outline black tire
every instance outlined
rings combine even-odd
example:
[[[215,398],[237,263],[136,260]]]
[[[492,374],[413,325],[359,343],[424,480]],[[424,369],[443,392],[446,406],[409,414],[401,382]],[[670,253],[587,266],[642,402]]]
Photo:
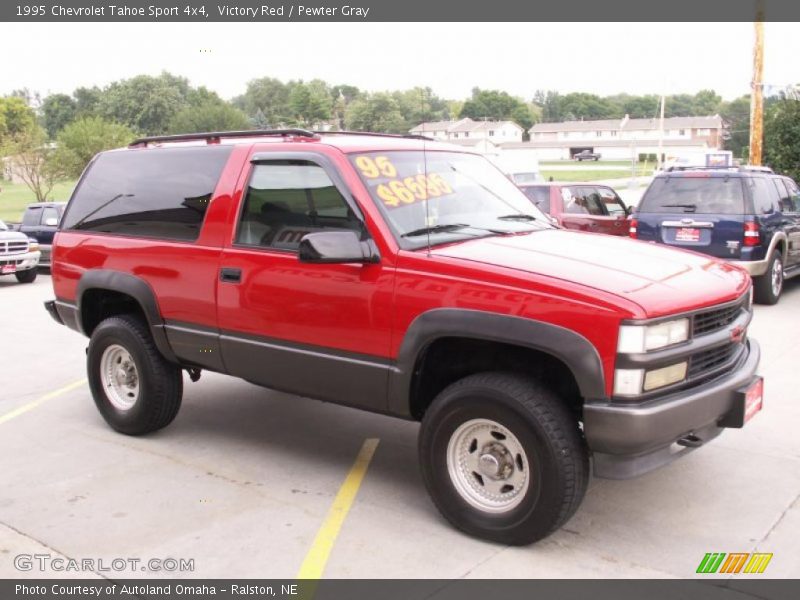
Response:
[[[769,305],[773,305],[777,303],[780,297],[783,287],[784,280],[783,273],[782,253],[778,250],[775,250],[771,257],[766,271],[763,275],[753,278],[754,294],[754,301],[760,304]],[[773,285],[773,277],[777,277],[778,283],[776,291]]]
[[[575,512],[583,499],[589,479],[589,461],[588,452],[576,419],[556,395],[533,379],[513,373],[488,372],[469,376],[449,386],[436,397],[423,419],[419,439],[419,455],[424,482],[435,504],[444,517],[457,528],[471,535],[502,544],[519,545],[530,544],[545,537],[563,525]],[[501,512],[491,512],[475,506],[462,491],[448,468],[448,455],[451,438],[458,439],[458,432],[476,419],[496,422],[509,432],[523,448],[526,461],[513,461],[511,465],[523,465],[528,462],[530,483],[527,488],[520,486],[520,503]],[[475,445],[474,440],[469,446],[471,452]]]
[[[147,326],[137,317],[130,315],[121,315],[104,319],[92,333],[87,352],[87,367],[89,384],[96,406],[107,423],[118,432],[129,435],[143,435],[160,429],[170,424],[178,413],[182,401],[183,383],[181,369],[166,360],[157,349]],[[132,405],[124,410],[115,405],[112,399],[113,392],[106,390],[101,373],[101,364],[105,351],[113,346],[123,348],[132,360],[137,375],[138,391]]]
[[[21,283],[30,283],[34,282],[37,276],[37,269],[33,268],[22,271],[17,271],[15,274],[17,281]]]

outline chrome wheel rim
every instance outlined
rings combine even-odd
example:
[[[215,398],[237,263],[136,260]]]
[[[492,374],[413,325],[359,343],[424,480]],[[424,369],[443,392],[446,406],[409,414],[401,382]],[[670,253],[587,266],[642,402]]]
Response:
[[[493,513],[507,512],[519,505],[525,497],[530,485],[530,467],[527,456],[520,441],[506,428],[494,421],[486,419],[474,419],[461,424],[451,435],[447,449],[447,465],[450,478],[459,495],[470,505],[482,511]]]
[[[139,398],[139,378],[136,364],[131,355],[125,348],[117,344],[113,344],[106,348],[101,358],[100,365],[101,380],[106,396],[112,405],[120,411],[126,411],[131,409]]]
[[[778,258],[773,262],[773,266],[771,276],[771,283],[772,291],[773,295],[777,297],[780,294],[783,280],[782,263]]]

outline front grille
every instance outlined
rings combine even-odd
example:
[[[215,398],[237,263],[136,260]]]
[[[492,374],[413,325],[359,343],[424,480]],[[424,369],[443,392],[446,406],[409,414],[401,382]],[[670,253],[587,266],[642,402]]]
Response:
[[[4,260],[0,259],[0,266],[13,265],[17,266],[23,262],[20,260]]]
[[[693,336],[697,336],[712,333],[726,327],[736,320],[740,312],[744,307],[745,300],[741,300],[735,304],[719,308],[712,309],[698,313],[693,316]]]
[[[693,379],[712,372],[728,363],[737,353],[742,348],[741,344],[730,343],[726,345],[699,352],[691,356],[687,374],[688,379]]]
[[[0,241],[0,255],[16,254],[21,253],[26,253],[28,250],[28,242],[24,240],[12,240],[10,241]]]

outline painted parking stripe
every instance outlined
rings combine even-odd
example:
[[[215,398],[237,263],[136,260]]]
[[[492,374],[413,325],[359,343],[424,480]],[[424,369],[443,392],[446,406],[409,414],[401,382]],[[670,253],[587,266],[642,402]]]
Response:
[[[9,421],[37,407],[43,403],[83,386],[88,382],[85,378],[69,384],[21,406],[11,411],[0,416],[0,425]]]
[[[342,484],[326,517],[309,551],[306,556],[296,579],[319,579],[323,574],[333,546],[346,517],[354,501],[380,439],[371,438],[365,440],[347,476]]]

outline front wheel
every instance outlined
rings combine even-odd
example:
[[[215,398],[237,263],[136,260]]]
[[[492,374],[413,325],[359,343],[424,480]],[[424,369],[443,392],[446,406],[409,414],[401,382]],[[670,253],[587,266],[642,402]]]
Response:
[[[131,315],[122,315],[104,319],[92,333],[87,353],[87,367],[89,384],[96,406],[108,424],[117,431],[129,435],[141,435],[155,431],[168,425],[176,416],[180,407],[183,388],[182,375],[179,367],[168,362],[157,349],[146,325],[139,319]]]
[[[30,283],[34,282],[37,276],[37,268],[33,268],[22,271],[17,271],[15,274],[17,281],[21,283]]]
[[[760,304],[773,305],[778,302],[783,286],[784,278],[782,256],[781,252],[777,250],[771,255],[767,270],[763,275],[754,278],[754,300]]]
[[[471,535],[504,544],[519,545],[532,543],[550,534],[568,520],[577,509],[585,493],[589,474],[588,454],[577,421],[558,397],[534,380],[512,373],[483,373],[469,376],[451,385],[438,395],[425,415],[420,432],[419,451],[423,478],[434,503],[446,519],[459,529]]]

